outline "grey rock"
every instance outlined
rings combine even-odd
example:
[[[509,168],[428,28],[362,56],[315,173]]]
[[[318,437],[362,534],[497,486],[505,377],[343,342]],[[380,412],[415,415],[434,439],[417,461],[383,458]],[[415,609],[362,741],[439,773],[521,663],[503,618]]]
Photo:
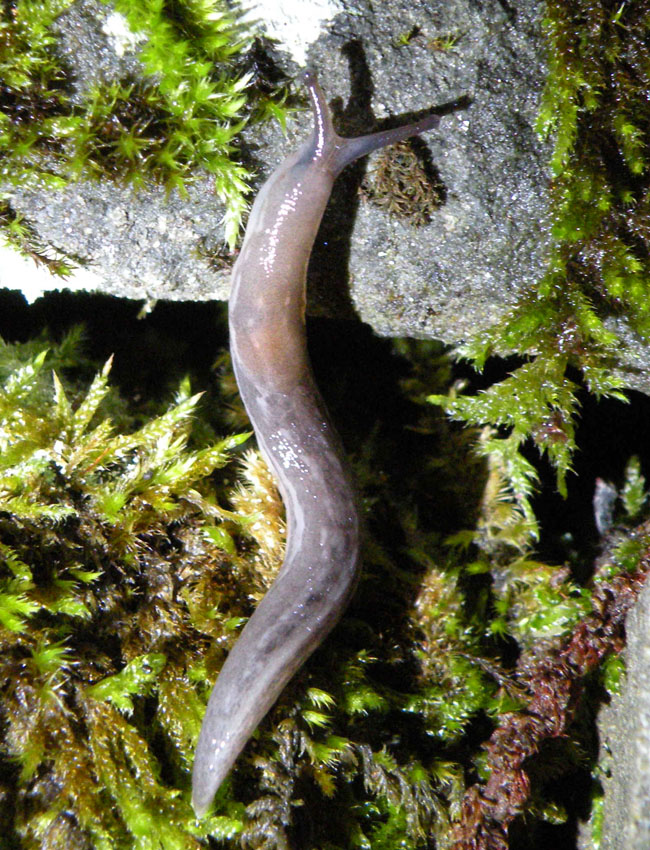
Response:
[[[118,42],[118,38],[111,34],[114,28],[111,24],[115,16],[112,7],[98,0],[83,0],[75,3],[56,20],[55,27],[59,37],[57,45],[58,52],[71,69],[75,79],[74,93],[79,101],[95,85],[130,76],[136,78],[142,76],[143,68],[135,53],[135,47],[141,40],[141,36],[134,35],[129,42]]]
[[[628,615],[626,624],[627,642],[625,652],[627,673],[621,692],[601,712],[599,717],[602,781],[605,793],[601,850],[647,850],[650,846],[650,584],[646,583],[635,606]],[[583,843],[585,850],[592,844]]]
[[[374,6],[359,18],[342,16],[312,50],[312,64],[328,68],[323,78],[327,92],[345,93],[348,71],[342,61],[330,72],[331,59],[346,44],[359,44],[373,80],[375,97],[396,115],[468,98],[470,105],[447,112],[437,132],[427,134],[425,141],[445,191],[445,200],[427,227],[417,229],[366,204],[359,204],[350,249],[351,294],[357,314],[379,334],[438,338],[455,343],[494,323],[543,274],[550,245],[547,184],[550,143],[540,141],[534,126],[545,75],[544,49],[539,24],[541,5],[535,1],[519,3],[511,16],[499,2],[479,4],[461,1],[446,3],[393,3]],[[416,25],[423,33],[403,48],[395,47],[400,35]],[[451,34],[460,36],[451,50],[436,50],[431,44]]]
[[[123,298],[150,301],[164,299],[189,301],[227,298],[229,286],[228,271],[213,271],[204,250],[220,246],[224,234],[219,224],[223,211],[215,200],[212,182],[207,175],[190,188],[186,199],[157,187],[137,192],[132,187],[112,184],[107,181],[71,183],[62,190],[45,192],[29,189],[17,190],[12,197],[12,206],[23,213],[36,230],[41,240],[94,272],[98,291]],[[63,288],[66,284],[52,277],[53,286]]]
[[[447,104],[439,130],[423,139],[444,189],[445,200],[427,227],[414,228],[359,197],[360,172],[347,173],[334,195],[310,269],[310,310],[345,316],[353,311],[380,334],[439,338],[453,343],[494,322],[542,275],[550,244],[547,194],[549,143],[539,140],[534,126],[545,73],[544,50],[540,30],[541,0],[522,0],[513,12],[496,0],[479,4],[470,0],[373,3],[357,0],[328,24],[308,55],[329,98],[352,98],[346,110],[338,110],[342,132],[352,135],[372,128],[388,115],[398,120]],[[32,222],[45,242],[93,269],[103,292],[127,298],[195,300],[227,298],[228,274],[205,260],[205,247],[213,249],[223,243],[222,209],[207,175],[193,187],[186,201],[157,189],[135,193],[129,187],[82,181],[55,193],[13,188],[10,202]],[[82,0],[60,19],[61,44],[82,88],[90,80],[138,72],[133,50],[117,51],[106,25],[112,9],[94,0]],[[245,148],[260,161],[258,186],[311,126],[307,111],[292,121],[288,140],[277,127],[254,128],[241,134]],[[440,49],[436,39],[458,36],[452,49]],[[419,33],[400,47],[400,37],[413,31]],[[287,57],[286,70],[298,70]]]

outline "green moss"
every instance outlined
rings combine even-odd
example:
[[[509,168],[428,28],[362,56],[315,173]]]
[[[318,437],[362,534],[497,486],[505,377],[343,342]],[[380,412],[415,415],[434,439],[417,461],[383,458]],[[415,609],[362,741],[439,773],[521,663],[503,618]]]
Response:
[[[482,453],[496,453],[507,467],[510,484],[529,523],[534,524],[530,500],[537,474],[519,451],[525,440],[532,440],[557,468],[559,489],[563,493],[575,446],[576,384],[569,376],[572,368],[590,392],[625,399],[620,391],[626,387],[625,368],[619,357],[621,341],[606,319],[624,317],[629,327],[647,340],[650,330],[650,240],[650,185],[644,140],[650,131],[646,98],[648,83],[647,54],[642,36],[650,27],[650,3],[614,4],[589,0],[559,0],[546,4],[545,30],[548,38],[549,75],[539,117],[540,133],[554,135],[552,200],[555,247],[546,276],[499,325],[460,347],[458,353],[481,369],[490,354],[517,354],[526,361],[500,384],[474,397],[431,398],[456,417],[475,425],[493,425],[500,429],[479,447]]]
[[[201,403],[184,380],[172,405],[144,420],[132,416],[110,388],[108,364],[90,381],[76,363],[77,331],[45,352],[45,342],[0,347],[0,665],[4,686],[0,698],[7,722],[1,744],[13,767],[5,786],[16,804],[6,831],[16,847],[182,848],[203,847],[291,848],[308,833],[308,849],[393,848],[451,847],[477,799],[510,754],[525,752],[532,793],[517,803],[531,830],[540,820],[560,818],[561,804],[548,780],[575,765],[586,733],[572,725],[560,694],[580,692],[584,675],[577,663],[609,652],[607,602],[617,598],[615,582],[628,582],[649,549],[648,533],[641,528],[606,555],[591,586],[579,586],[566,569],[541,562],[532,549],[533,535],[497,454],[476,460],[472,432],[461,432],[424,399],[450,381],[450,364],[435,344],[404,341],[395,346],[412,365],[402,390],[419,403],[410,408],[409,425],[393,445],[384,432],[360,440],[356,469],[367,509],[367,546],[361,587],[338,628],[286,688],[218,793],[212,815],[196,823],[189,805],[189,777],[196,739],[212,682],[248,615],[277,570],[284,525],[272,484],[255,453],[247,453],[239,482],[221,480],[219,472],[243,437],[215,439],[207,422],[196,425]],[[637,464],[630,461],[620,505],[626,516],[641,517],[648,498]],[[404,476],[404,432],[435,443]],[[546,741],[556,722],[564,729],[551,760],[529,743]],[[611,691],[616,688],[621,667],[610,661],[601,678]],[[444,525],[431,495],[459,509]],[[399,475],[383,472],[388,451],[399,458]],[[232,375],[225,369],[223,395],[229,399]],[[514,644],[526,665],[510,666]],[[559,696],[541,707],[547,685]],[[491,818],[481,815],[476,829],[493,828]]]
[[[376,732],[420,718],[441,741],[456,744],[485,701],[481,669],[461,655],[475,644],[462,636],[467,624],[460,591],[441,590],[457,613],[444,635],[428,637],[451,650],[442,688],[432,665],[420,685],[412,676],[400,684],[386,680],[384,643],[372,637],[362,614],[350,619],[313,665],[292,683],[219,794],[214,814],[197,824],[189,805],[189,776],[195,743],[212,681],[262,585],[268,584],[267,563],[282,531],[277,508],[255,458],[247,459],[246,485],[226,491],[235,511],[222,507],[225,494],[210,473],[224,465],[244,436],[196,443],[210,428],[191,429],[200,401],[183,381],[173,406],[137,425],[109,386],[110,361],[89,382],[78,379],[78,330],[47,351],[44,342],[0,347],[0,631],[4,752],[15,766],[9,783],[16,805],[7,830],[19,847],[180,848],[207,846],[209,835],[228,846],[289,847],[309,799],[323,815],[314,826],[319,847],[390,846],[396,835],[415,850],[449,829],[449,801],[462,793],[462,771],[451,759],[416,756],[426,734],[397,749]],[[405,603],[404,569],[378,548],[366,581],[372,587],[391,582]],[[397,672],[414,650],[425,657],[421,637],[407,631],[398,657],[387,661]],[[417,528],[409,524],[415,558],[425,557]],[[453,712],[446,712],[442,692],[454,684]],[[431,560],[432,584],[440,587],[441,575]],[[421,615],[433,624],[433,610]]]
[[[202,170],[214,175],[216,193],[226,205],[225,221],[226,241],[234,248],[245,207],[250,173],[237,162],[233,140],[247,121],[274,117],[284,121],[283,92],[276,87],[259,86],[250,72],[239,70],[253,39],[238,15],[216,0],[189,0],[171,5],[125,2],[115,4],[141,42],[138,55],[143,67],[142,79],[115,79],[98,82],[75,98],[70,72],[57,54],[56,18],[70,6],[71,0],[49,0],[37,3],[21,0],[2,11],[0,21],[0,178],[8,182],[60,186],[81,176],[125,180],[137,186],[154,182],[181,191]]]
[[[0,348],[0,446],[0,643],[2,647],[4,750],[17,764],[15,795],[20,802],[11,828],[24,847],[77,846],[175,848],[198,847],[200,836],[211,830],[234,833],[242,828],[234,810],[197,828],[188,802],[187,771],[204,707],[190,672],[203,657],[202,647],[227,626],[206,613],[206,605],[214,606],[224,554],[202,533],[205,525],[213,526],[222,513],[205,476],[225,464],[244,435],[189,449],[191,422],[198,400],[183,383],[174,406],[134,430],[120,432],[99,410],[109,400],[109,362],[85,390],[45,368],[46,364],[64,370],[74,354],[77,332],[49,352],[34,346]],[[155,734],[151,733],[145,706],[156,698]],[[182,598],[175,584],[177,573],[186,571]],[[207,596],[202,590],[211,580],[215,583]],[[187,546],[193,550],[191,563],[186,562]],[[168,775],[161,779],[161,761]],[[108,409],[121,409],[113,400]]]

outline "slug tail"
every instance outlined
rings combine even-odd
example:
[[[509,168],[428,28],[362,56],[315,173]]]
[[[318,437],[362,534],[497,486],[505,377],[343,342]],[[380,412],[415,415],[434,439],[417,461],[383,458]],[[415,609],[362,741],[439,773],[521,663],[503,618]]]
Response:
[[[440,119],[438,115],[429,115],[416,122],[354,138],[346,138],[338,136],[334,129],[329,108],[323,92],[313,71],[305,71],[304,81],[309,93],[314,117],[314,158],[327,157],[332,173],[336,176],[350,163],[382,147],[394,144],[410,137],[437,127]]]

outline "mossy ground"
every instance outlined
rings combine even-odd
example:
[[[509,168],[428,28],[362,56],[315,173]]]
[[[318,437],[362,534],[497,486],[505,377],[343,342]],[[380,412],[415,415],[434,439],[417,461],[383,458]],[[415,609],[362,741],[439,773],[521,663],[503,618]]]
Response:
[[[2,451],[0,462],[0,624],[3,729],[2,820],[8,848],[311,847],[324,850],[471,847],[544,846],[544,830],[569,818],[561,781],[578,775],[599,796],[593,741],[593,698],[619,686],[622,620],[647,571],[649,534],[642,515],[648,501],[640,466],[631,459],[623,480],[619,530],[595,565],[583,552],[556,566],[534,553],[540,530],[532,499],[539,473],[528,443],[548,452],[563,488],[576,446],[577,383],[600,395],[621,393],[625,379],[614,375],[617,340],[605,323],[608,316],[623,315],[641,335],[647,333],[647,111],[637,108],[647,86],[647,57],[642,50],[650,19],[648,3],[584,2],[547,4],[552,69],[541,125],[556,131],[557,251],[549,276],[503,326],[463,350],[480,367],[490,353],[517,353],[522,365],[484,394],[461,395],[448,359],[434,344],[399,343],[395,349],[405,364],[401,392],[412,402],[396,430],[378,419],[346,436],[362,493],[368,529],[363,583],[344,621],[285,691],[219,794],[211,817],[197,824],[189,806],[189,766],[210,682],[275,567],[283,530],[277,501],[256,455],[248,455],[239,485],[232,482],[239,437],[219,439],[184,381],[166,408],[132,415],[108,388],[108,366],[80,372],[76,340],[0,348]],[[32,108],[59,109],[60,79],[46,72],[50,45],[45,21],[38,69],[44,87]],[[32,140],[4,124],[30,175],[40,164],[39,143],[58,151],[55,135]],[[218,407],[245,428],[226,369]],[[470,428],[452,426],[425,400],[433,396]],[[31,65],[13,92],[34,92]],[[22,225],[8,216],[17,239]]]
[[[214,427],[245,434],[246,423],[223,357],[218,398],[198,400],[182,380],[174,398],[129,411],[109,384],[109,366],[96,369],[80,354],[77,332],[44,352],[46,341],[0,348],[2,461],[0,465],[0,634],[3,675],[3,814],[11,848],[239,847],[392,848],[460,847],[470,812],[485,812],[480,825],[503,831],[485,801],[490,772],[499,775],[499,746],[483,755],[481,745],[503,728],[509,760],[518,757],[516,726],[525,722],[541,681],[578,692],[587,673],[613,689],[617,677],[578,666],[567,668],[567,646],[587,659],[620,649],[620,636],[603,639],[604,603],[616,580],[632,588],[649,543],[644,526],[603,561],[592,585],[579,585],[568,570],[535,557],[529,530],[497,458],[486,465],[472,450],[474,435],[449,424],[425,398],[451,381],[450,359],[434,344],[401,343],[391,356],[380,345],[387,381],[391,370],[400,377],[403,400],[346,436],[363,496],[367,533],[363,583],[341,625],[291,683],[248,747],[218,796],[212,816],[197,824],[188,803],[191,757],[210,684],[240,628],[278,569],[284,531],[278,496],[257,453],[239,454],[239,438],[218,439]],[[548,778],[588,772],[594,758],[583,714],[572,727],[571,712],[558,701],[548,721],[568,730],[549,762],[544,728],[522,735],[534,792],[510,805],[527,814],[530,835],[544,822],[562,822],[564,801]],[[639,465],[630,463],[620,517],[641,517],[647,496]],[[389,403],[373,383],[357,399],[360,409]],[[566,659],[557,680],[541,662]]]

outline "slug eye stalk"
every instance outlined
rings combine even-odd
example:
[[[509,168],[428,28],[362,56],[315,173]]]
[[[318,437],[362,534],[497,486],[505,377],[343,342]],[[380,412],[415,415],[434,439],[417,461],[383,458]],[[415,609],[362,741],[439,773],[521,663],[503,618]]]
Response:
[[[437,127],[440,119],[438,115],[432,114],[416,122],[354,138],[347,138],[339,136],[334,129],[329,108],[323,91],[314,73],[308,69],[302,76],[309,93],[314,120],[314,137],[315,157],[327,159],[336,177],[347,165],[379,148],[395,144],[410,137]]]

